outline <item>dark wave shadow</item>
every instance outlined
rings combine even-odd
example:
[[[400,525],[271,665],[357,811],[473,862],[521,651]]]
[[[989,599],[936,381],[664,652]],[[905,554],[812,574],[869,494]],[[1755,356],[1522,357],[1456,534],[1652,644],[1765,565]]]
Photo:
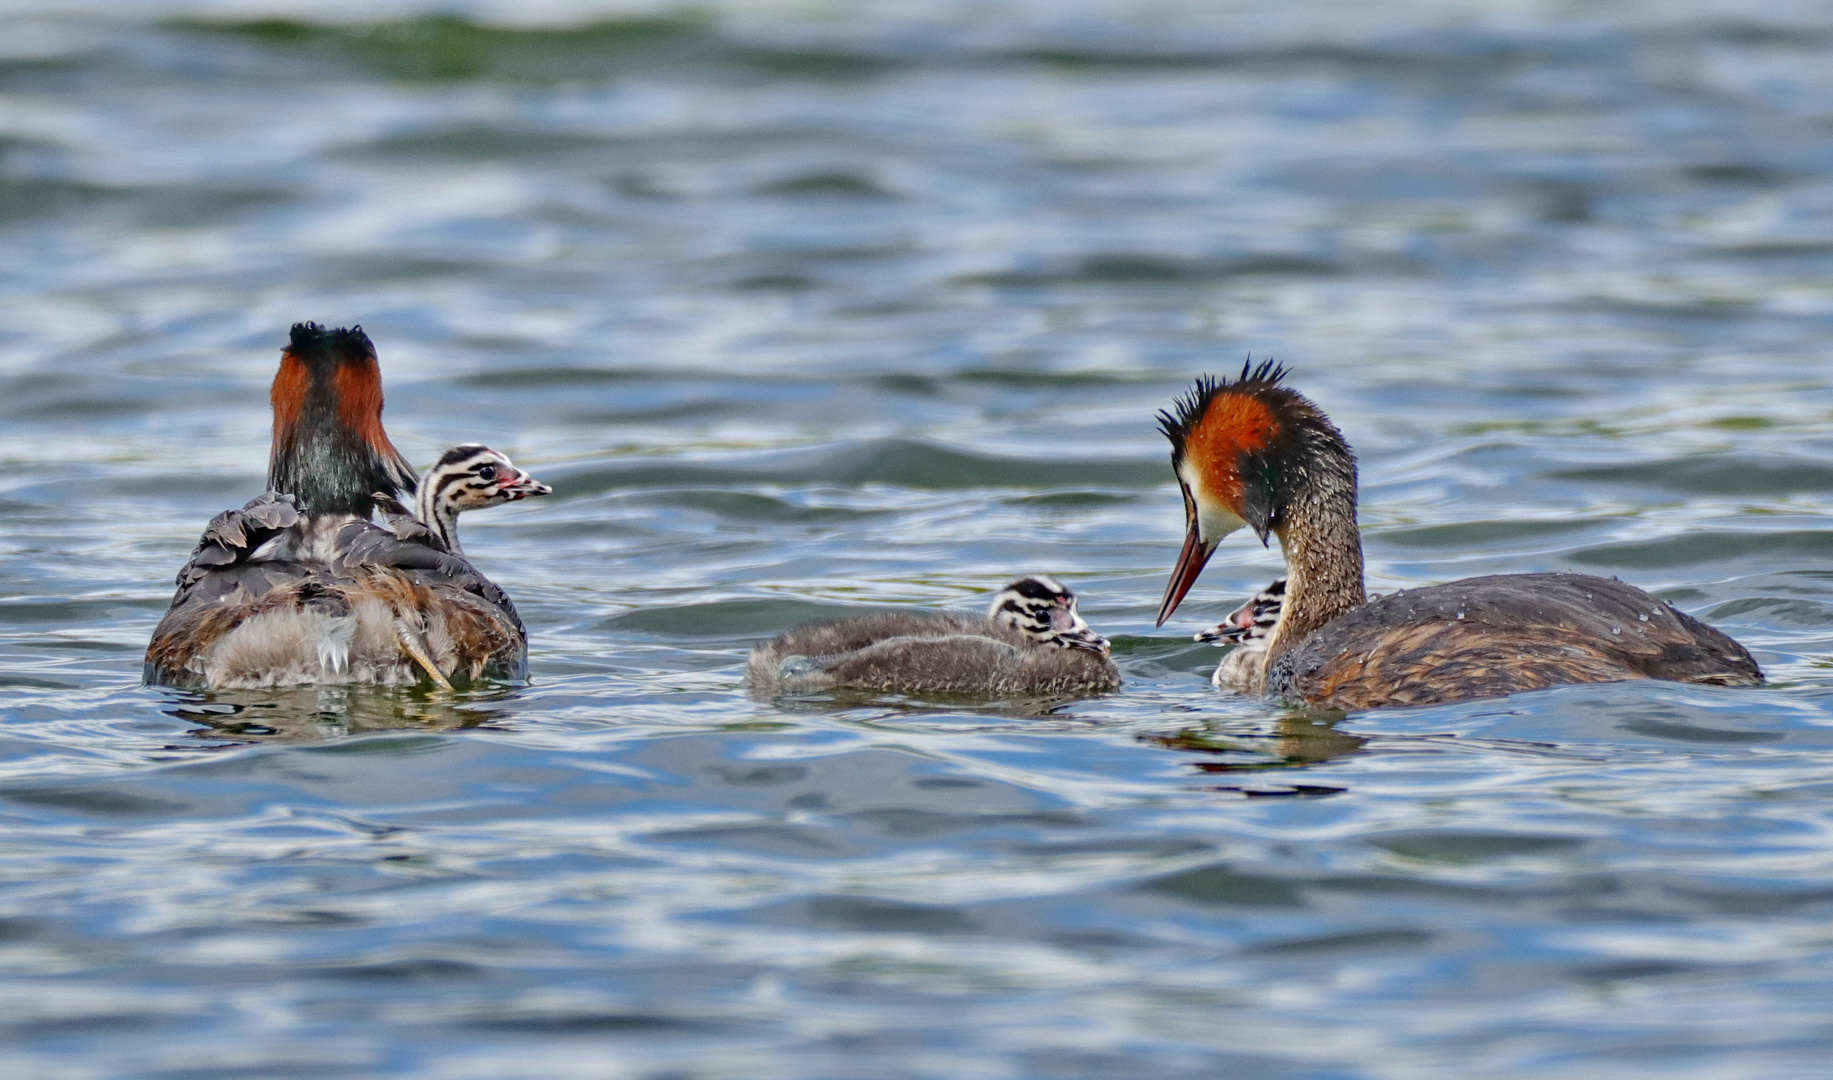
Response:
[[[1212,726],[1191,727],[1170,735],[1142,735],[1139,740],[1182,753],[1198,755],[1205,759],[1186,763],[1203,776],[1263,773],[1307,768],[1340,758],[1362,753],[1371,739],[1335,729],[1344,716],[1336,713],[1301,711],[1280,716],[1270,733],[1215,730]],[[1297,782],[1295,778],[1291,781],[1216,785],[1212,790],[1234,792],[1250,797],[1335,795],[1348,790],[1340,786]]]
[[[364,70],[388,79],[411,82],[497,81],[535,84],[626,75],[634,70],[673,67],[709,68],[755,79],[842,82],[870,79],[903,65],[894,57],[842,49],[779,47],[745,44],[725,37],[705,18],[687,12],[602,19],[576,26],[512,26],[479,22],[454,14],[430,14],[395,20],[342,23],[269,18],[239,21],[186,18],[167,20],[166,26],[175,31],[234,37],[266,49]]]
[[[510,701],[520,695],[521,687],[493,686],[454,694],[416,687],[342,686],[325,685],[232,691],[169,691],[161,712],[196,726],[193,737],[232,744],[263,742],[311,742],[379,731],[453,731],[485,727],[500,716],[499,709],[478,707]]]
[[[737,456],[716,462],[659,462],[649,458],[599,463],[568,469],[551,469],[544,473],[560,495],[570,497],[646,488],[729,487],[740,482],[765,482],[789,485],[825,484],[846,487],[880,484],[924,490],[1111,488],[1154,488],[1165,482],[1160,462],[1121,459],[1053,460],[975,453],[922,440],[893,438],[843,441],[818,447]]]

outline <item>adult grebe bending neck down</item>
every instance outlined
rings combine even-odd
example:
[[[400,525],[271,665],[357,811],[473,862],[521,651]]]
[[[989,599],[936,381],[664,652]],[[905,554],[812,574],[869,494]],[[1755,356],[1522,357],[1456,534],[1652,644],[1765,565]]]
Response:
[[[1263,540],[1277,535],[1288,566],[1284,610],[1268,641],[1257,688],[1278,699],[1344,709],[1421,705],[1508,694],[1566,684],[1649,678],[1724,685],[1756,685],[1763,680],[1756,663],[1738,642],[1641,591],[1611,578],[1559,573],[1496,575],[1407,590],[1367,602],[1358,527],[1356,459],[1340,432],[1310,400],[1282,385],[1283,368],[1267,363],[1245,368],[1234,382],[1205,377],[1161,419],[1185,502],[1188,532],[1158,615],[1159,626],[1175,611],[1223,537],[1247,525]]]
[[[302,683],[414,683],[424,676],[443,688],[481,678],[521,679],[526,671],[526,632],[507,595],[437,537],[404,538],[369,521],[380,500],[395,506],[415,489],[414,474],[381,427],[382,387],[375,350],[360,328],[329,330],[309,323],[294,326],[271,391],[274,421],[267,494],[213,519],[178,578],[173,603],[155,631],[144,660],[149,683],[213,689],[246,688]]]

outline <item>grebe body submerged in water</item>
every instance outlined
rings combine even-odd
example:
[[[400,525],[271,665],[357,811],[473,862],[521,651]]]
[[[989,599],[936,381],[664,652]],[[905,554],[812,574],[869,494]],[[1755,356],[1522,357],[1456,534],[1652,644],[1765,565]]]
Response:
[[[880,693],[968,695],[987,698],[1065,695],[1105,691],[1120,685],[1119,672],[1109,657],[1109,641],[1093,631],[1078,613],[1074,594],[1051,578],[1036,574],[1015,581],[997,594],[984,617],[944,612],[878,614],[801,627],[753,648],[747,667],[747,683],[760,694],[848,689]]]
[[[1277,535],[1288,566],[1283,611],[1267,641],[1261,671],[1241,674],[1239,688],[1284,700],[1347,710],[1433,704],[1575,684],[1647,678],[1724,685],[1757,685],[1763,676],[1748,652],[1731,638],[1644,592],[1614,579],[1563,573],[1513,574],[1472,578],[1366,600],[1357,516],[1356,458],[1339,431],[1311,401],[1282,384],[1283,368],[1264,362],[1232,382],[1205,377],[1161,419],[1186,507],[1187,535],[1158,614],[1159,626],[1176,610],[1224,536],[1246,526],[1263,540]]]

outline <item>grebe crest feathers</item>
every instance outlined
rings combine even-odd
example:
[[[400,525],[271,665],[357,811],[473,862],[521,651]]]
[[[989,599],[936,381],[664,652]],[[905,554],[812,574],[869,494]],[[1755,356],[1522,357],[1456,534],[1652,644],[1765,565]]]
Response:
[[[1271,360],[1255,365],[1249,360],[1234,381],[1207,375],[1198,377],[1190,391],[1175,401],[1174,410],[1159,413],[1160,428],[1172,444],[1172,464],[1188,499],[1194,499],[1202,510],[1218,508],[1253,529],[1264,545],[1283,520],[1295,482],[1321,452],[1335,460],[1329,463],[1353,469],[1354,459],[1339,431],[1309,398],[1281,384],[1287,369]],[[1221,535],[1205,535],[1206,540],[1221,540]]]
[[[1160,428],[1173,446],[1171,458],[1186,510],[1187,538],[1159,613],[1159,626],[1175,610],[1222,538],[1245,526],[1251,528],[1264,545],[1274,533],[1282,534],[1297,500],[1307,491],[1335,491],[1354,505],[1355,457],[1338,429],[1311,400],[1281,383],[1287,371],[1274,361],[1247,362],[1235,380],[1202,375],[1170,411],[1159,413]]]

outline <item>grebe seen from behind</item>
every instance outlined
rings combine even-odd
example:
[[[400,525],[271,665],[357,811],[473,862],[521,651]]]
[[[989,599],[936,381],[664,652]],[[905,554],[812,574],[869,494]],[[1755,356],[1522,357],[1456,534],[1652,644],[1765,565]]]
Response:
[[[178,577],[174,600],[149,641],[144,667],[146,682],[201,689],[253,688],[303,683],[414,683],[424,676],[440,687],[483,678],[518,680],[526,673],[526,632],[508,596],[453,549],[400,537],[369,520],[380,502],[399,509],[401,495],[414,491],[415,477],[382,428],[382,387],[375,349],[360,328],[329,330],[308,322],[294,326],[272,388],[274,422],[267,494],[213,519]]]

